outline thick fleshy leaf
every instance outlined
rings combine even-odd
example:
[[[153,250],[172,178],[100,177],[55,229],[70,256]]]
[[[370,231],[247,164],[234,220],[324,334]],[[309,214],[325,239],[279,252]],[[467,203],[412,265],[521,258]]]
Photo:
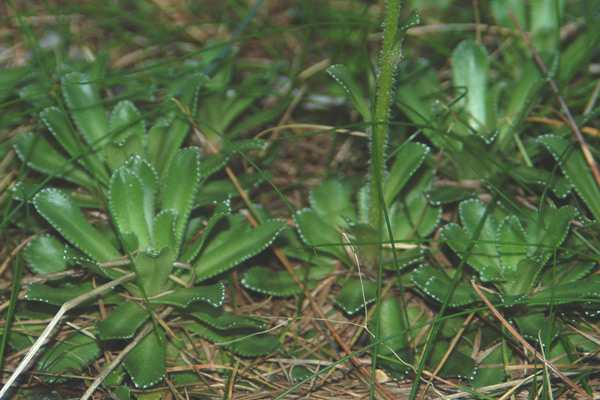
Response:
[[[439,372],[440,376],[451,378],[472,379],[476,370],[476,363],[472,358],[462,353],[455,348],[450,354],[448,358]],[[448,341],[440,340],[435,342],[433,350],[430,359],[428,363],[432,368],[438,365],[446,354],[450,346]]]
[[[71,156],[77,156],[86,151],[86,144],[81,141],[73,129],[60,109],[56,107],[50,107],[45,109],[40,113],[40,117],[52,134],[60,144],[67,152]],[[94,153],[88,152],[78,160],[95,176],[103,183],[106,183],[110,180],[108,174],[101,160]]]
[[[38,212],[64,237],[82,251],[97,261],[106,261],[118,258],[121,256],[119,252],[97,229],[93,227],[70,198],[62,193],[54,189],[43,189],[34,199],[34,204]]]
[[[121,304],[107,315],[105,319],[96,324],[99,338],[103,340],[122,339],[129,339],[134,337],[135,333],[142,324],[150,317],[149,312],[133,301],[128,301]]]
[[[425,256],[424,249],[420,247],[416,247],[416,248],[405,250],[398,252],[395,258],[391,255],[386,256],[389,260],[384,263],[384,268],[388,270],[398,271],[403,269],[409,266],[423,261]]]
[[[454,85],[459,95],[463,93],[466,87],[466,110],[468,113],[471,126],[477,131],[481,131],[483,127],[487,127],[487,112],[486,108],[487,100],[487,77],[489,66],[487,51],[483,45],[472,40],[468,40],[460,43],[453,52],[452,59],[452,68]]]
[[[600,294],[600,275],[597,274],[580,281],[572,282],[545,289],[534,293],[527,298],[536,302],[534,303],[549,304],[552,299],[555,304],[563,304],[577,301],[578,299],[585,298],[597,298]]]
[[[92,282],[85,282],[79,286],[59,287],[53,287],[45,285],[39,282],[33,282],[27,287],[26,299],[34,301],[38,301],[58,306],[62,306],[66,302],[70,300],[93,290]],[[80,304],[79,307],[87,305],[95,302],[98,298],[92,298]],[[110,290],[107,289],[102,295],[107,294]]]
[[[372,281],[355,279],[349,279],[344,285],[340,293],[335,299],[335,303],[339,305],[349,316],[364,308],[366,305],[370,304],[376,300],[377,290],[377,283]]]
[[[102,145],[108,140],[109,126],[108,118],[102,104],[96,83],[91,83],[89,77],[81,73],[71,73],[62,78],[62,88],[65,99],[74,121],[79,130],[88,143],[92,145],[98,144]]]
[[[110,182],[109,193],[109,204],[112,218],[122,235],[126,232],[132,232],[136,235],[139,247],[148,247],[151,243],[150,231],[144,211],[144,190],[142,180],[125,165],[114,172]]]
[[[528,227],[528,237],[531,242],[537,244],[537,246],[532,246],[531,257],[540,261],[541,264],[545,264],[546,262],[567,237],[571,220],[577,216],[576,210],[568,206],[564,206],[559,209],[545,207],[542,213],[542,218],[543,224],[536,221],[531,223]]]
[[[411,365],[413,360],[410,358],[410,353],[408,349],[409,340],[404,313],[401,310],[396,298],[390,297],[382,301],[381,306],[380,317],[381,325],[379,329],[379,337],[382,339],[392,336],[395,336],[378,345],[378,361],[377,366],[385,370],[393,379],[401,379],[412,369]],[[372,329],[373,333],[376,330]]]
[[[177,218],[177,211],[169,209],[160,212],[155,218],[153,224],[153,234],[154,246],[157,248],[170,247],[173,252],[175,252],[178,245],[175,235],[175,225]]]
[[[109,142],[104,145],[103,150],[104,159],[109,168],[113,171],[119,168],[128,160],[133,156],[140,156],[144,154],[142,141],[138,135],[131,135],[121,143]]]
[[[203,157],[202,162],[202,172],[204,179],[220,170],[225,166],[232,156],[241,151],[256,150],[266,150],[268,142],[257,139],[246,139],[248,140],[243,140],[232,142],[233,143],[222,149],[216,154]]]
[[[512,215],[505,218],[498,228],[498,240],[497,247],[504,271],[504,275],[510,279],[516,279],[515,271],[516,272],[519,261],[527,256],[527,236],[519,220],[516,216]]]
[[[265,333],[260,333],[252,329],[231,329],[223,331],[215,329],[207,325],[200,323],[189,323],[184,325],[191,331],[215,343],[223,343],[223,346],[235,353],[247,357],[253,357],[281,351],[281,345],[275,336]]]
[[[451,279],[443,272],[428,265],[422,265],[413,271],[411,276],[411,280],[419,289],[439,302],[443,301],[451,287]],[[455,288],[448,304],[453,307],[458,307],[482,301],[474,289],[468,284],[459,281]],[[486,297],[492,302],[499,302],[498,296],[486,293]]]
[[[502,347],[498,347],[494,350],[480,362],[473,378],[470,382],[472,387],[476,389],[486,386],[502,383],[505,378],[504,367],[497,367],[487,368],[488,365],[502,365],[503,359]]]
[[[140,113],[133,103],[127,100],[125,100],[117,103],[109,119],[109,128],[111,133],[115,134],[112,138],[113,141],[118,142],[122,141],[131,135],[136,135],[142,139],[145,135],[145,125]]]
[[[356,83],[349,69],[344,64],[338,64],[328,67],[326,71],[330,74],[347,93],[350,99],[365,121],[368,122],[372,120],[371,110],[364,98],[361,90]]]
[[[197,282],[201,281],[224,271],[259,253],[269,246],[287,225],[285,221],[275,219],[266,221],[252,230],[244,217],[237,215],[231,215],[223,218],[213,230],[195,263]]]
[[[519,166],[515,168],[511,168],[510,173],[520,182],[527,184],[532,184],[541,185],[544,187],[549,186],[557,197],[564,198],[571,192],[571,184],[567,179],[550,173],[549,171],[525,166]]]
[[[386,204],[390,205],[394,199],[411,177],[421,165],[430,151],[429,147],[421,143],[412,142],[404,144],[396,156],[384,185],[383,191]]]
[[[171,160],[167,171],[162,201],[162,210],[172,209],[177,211],[177,219],[175,227],[175,237],[178,243],[181,241],[193,203],[200,179],[200,160],[198,148],[187,148],[177,151]],[[178,254],[179,248],[174,249],[176,258]]]
[[[543,266],[540,262],[529,258],[525,258],[519,261],[514,272],[514,277],[510,277],[506,283],[502,285],[504,289],[503,293],[511,296],[516,295],[527,294],[533,287]]]
[[[433,189],[426,194],[427,199],[431,205],[438,206],[451,203],[458,202],[465,200],[473,196],[472,190],[466,188],[451,186],[441,186]]]
[[[65,270],[70,266],[64,258],[65,245],[53,236],[45,234],[36,237],[28,245],[24,252],[25,260],[33,272],[38,275],[48,274]]]
[[[233,184],[230,179],[211,179],[207,184],[202,184],[201,188],[198,192],[194,203],[196,208],[197,207],[214,204],[214,203],[226,201],[233,198],[239,197],[239,192]],[[248,173],[238,177],[239,185],[247,192],[248,192],[255,188],[266,179],[261,173]],[[203,171],[203,178],[205,177]]]
[[[139,156],[134,156],[126,162],[125,166],[137,176],[142,183],[143,198],[142,205],[144,215],[150,231],[151,237],[152,239],[152,229],[155,213],[155,203],[158,186],[158,174],[148,162]]]
[[[214,211],[206,225],[202,234],[198,240],[194,241],[191,245],[184,249],[181,259],[184,262],[191,263],[194,258],[198,255],[204,244],[206,239],[210,234],[216,225],[223,217],[231,214],[231,208],[229,200],[218,202]]]
[[[337,180],[328,180],[311,190],[310,197],[310,202],[312,207],[321,218],[336,226],[344,228],[348,228],[348,224],[344,217],[354,221],[357,219],[355,209],[350,196],[350,190]]]
[[[270,268],[262,267],[253,267],[244,273],[241,280],[242,284],[247,288],[262,293],[275,296],[289,296],[302,293],[302,288],[298,285],[287,271],[274,271]],[[302,280],[306,279],[306,283],[309,289],[314,288],[320,280],[326,277],[332,270],[334,266],[326,265],[324,266],[311,266],[296,271],[297,276]]]
[[[552,342],[559,334],[557,327],[553,327],[549,326],[549,321],[542,313],[527,313],[529,314],[513,316],[513,319],[517,324],[520,333],[523,337],[533,341],[537,341],[540,339],[545,346],[547,337],[550,332],[550,341]]]
[[[564,175],[574,188],[592,213],[596,220],[600,220],[600,189],[595,181],[590,169],[583,156],[580,149],[571,146],[568,141],[560,137],[552,135],[543,135],[537,140],[545,145],[559,164]]]
[[[207,303],[197,303],[190,306],[187,311],[191,315],[211,327],[220,330],[226,330],[246,328],[263,329],[266,325],[264,320],[249,316],[230,313],[224,310],[220,307],[215,307]]]
[[[407,239],[409,236],[413,237],[424,238],[431,234],[438,224],[441,219],[442,213],[442,207],[431,207],[424,195],[418,195],[409,201],[406,208],[398,213],[394,225],[394,239],[397,240]]]
[[[147,251],[143,251],[137,254],[135,258],[135,267],[142,284],[148,297],[151,297],[161,293],[165,292],[167,288],[166,284],[173,267],[173,255],[170,247],[165,247],[156,254],[151,254]]]
[[[153,331],[140,342],[126,357],[122,363],[129,374],[136,388],[144,389],[152,386],[162,380],[166,373],[165,356],[165,334],[161,327],[157,331]]]
[[[101,348],[98,342],[94,338],[79,332],[74,332],[58,344],[45,349],[37,364],[37,371],[49,373],[50,375],[42,374],[42,379],[46,382],[52,383],[65,381],[68,378],[62,378],[61,374],[71,375],[75,371],[82,371],[101,354]]]
[[[213,307],[217,307],[223,304],[225,296],[225,289],[222,283],[216,283],[218,284],[177,289],[171,293],[151,300],[152,304],[172,305],[181,308],[185,308],[194,302],[205,302],[209,304]]]
[[[341,233],[336,230],[332,225],[325,221],[313,210],[306,209],[296,213],[296,223],[300,235],[303,241],[306,245],[314,247],[314,249],[328,253],[341,260],[348,265],[352,265],[343,245]]]
[[[370,224],[362,223],[349,223],[351,232],[355,240],[353,240],[353,247],[358,253],[361,259],[370,263],[375,262],[379,253],[379,236],[377,232]]]
[[[75,162],[71,162],[51,145],[51,144],[40,136],[32,133],[20,135],[16,138],[15,149],[19,158],[31,168],[47,175],[54,175],[89,189],[94,187],[95,183],[88,173]]]

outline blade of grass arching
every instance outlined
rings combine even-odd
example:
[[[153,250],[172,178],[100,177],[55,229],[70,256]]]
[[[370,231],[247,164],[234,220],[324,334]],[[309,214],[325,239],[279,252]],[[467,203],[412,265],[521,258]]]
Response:
[[[495,191],[490,201],[486,207],[484,213],[472,235],[471,240],[466,250],[464,255],[461,256],[461,260],[454,275],[448,291],[441,305],[438,313],[437,320],[444,315],[456,286],[462,274],[462,270],[475,246],[478,237],[483,228],[485,223],[498,196],[499,191]],[[411,400],[415,399],[418,391],[420,378],[421,378],[425,365],[433,348],[433,344],[441,327],[441,323],[434,323],[432,327],[423,351],[416,373],[409,398]]]
[[[23,270],[23,259],[22,252],[18,252],[15,260],[13,272],[13,277],[11,285],[12,286],[8,309],[6,314],[0,347],[0,371],[2,368],[4,357],[4,353],[7,344],[11,326],[17,303],[20,289]],[[10,243],[7,237],[6,243]]]

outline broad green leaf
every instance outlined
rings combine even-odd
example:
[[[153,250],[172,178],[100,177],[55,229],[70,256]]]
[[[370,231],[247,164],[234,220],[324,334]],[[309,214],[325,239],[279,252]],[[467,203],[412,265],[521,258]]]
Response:
[[[197,282],[204,280],[222,272],[261,252],[271,244],[277,236],[287,225],[285,221],[274,219],[263,223],[252,230],[244,217],[237,215],[231,215],[223,218],[213,230],[204,247],[194,264],[196,270]]]
[[[156,171],[162,174],[163,168],[166,167],[162,164],[168,162],[163,158],[165,157],[164,148],[165,143],[168,141],[169,133],[169,122],[160,122],[150,128],[147,133],[147,147],[146,151],[147,159]]]
[[[499,263],[498,254],[490,254],[485,252],[489,247],[483,249],[479,246],[480,242],[479,240],[473,247],[468,259],[467,263],[481,275],[482,280],[502,280],[502,269]],[[458,224],[451,223],[441,228],[440,233],[447,242],[449,246],[458,256],[463,257],[466,253],[472,240]],[[488,244],[494,245],[494,241]]]
[[[215,329],[202,323],[188,323],[184,325],[191,331],[215,343],[220,344],[235,353],[247,357],[253,357],[281,351],[281,345],[275,336],[269,334],[257,332],[253,329],[229,329],[224,331]]]
[[[349,222],[351,234],[356,239],[352,241],[354,249],[359,253],[361,259],[371,263],[376,261],[379,253],[379,236],[377,232],[370,224],[360,223],[351,223]],[[345,251],[342,247],[340,250]]]
[[[258,292],[274,296],[289,296],[302,293],[302,288],[298,285],[287,271],[274,271],[270,268],[256,266],[250,269],[243,274],[241,282],[245,287]],[[308,289],[313,289],[321,279],[323,279],[332,271],[333,266],[326,265],[324,266],[312,266],[303,268],[295,271],[300,280],[304,282],[305,278]]]
[[[348,315],[352,315],[366,306],[366,305],[370,304],[376,300],[377,290],[377,283],[372,281],[355,279],[353,278],[344,283],[343,287],[339,294],[335,299],[335,303],[341,307]]]
[[[505,218],[498,228],[498,240],[497,247],[499,256],[501,260],[505,276],[508,278],[516,279],[515,271],[516,272],[519,261],[527,256],[527,236],[519,220],[516,216],[512,215]]]
[[[443,272],[437,269],[427,265],[422,265],[413,271],[411,276],[411,280],[419,289],[439,302],[443,301],[451,287],[451,279]],[[448,304],[453,307],[459,307],[482,301],[474,289],[468,283],[459,282],[455,288]],[[493,294],[486,293],[486,297],[492,302],[498,302],[499,298]]]
[[[559,164],[562,171],[565,176],[591,211],[596,220],[600,220],[600,190],[592,175],[591,171],[579,148],[571,147],[568,141],[560,137],[552,135],[543,135],[537,140],[545,145]]]
[[[380,317],[381,325],[379,329],[379,337],[383,339],[393,335],[394,337],[385,341],[378,346],[378,367],[383,368],[393,379],[402,379],[411,369],[412,358],[408,349],[409,340],[405,318],[404,314],[401,310],[395,297],[389,297],[382,301],[381,306]],[[372,329],[373,333],[376,330]]]
[[[101,348],[98,342],[94,338],[79,332],[74,332],[57,345],[45,349],[37,364],[37,371],[44,372],[51,374],[51,375],[42,374],[42,379],[46,382],[52,383],[65,381],[68,378],[62,378],[60,374],[66,374],[70,375],[75,371],[82,371],[101,354]]]
[[[139,247],[148,247],[151,243],[151,238],[150,231],[144,211],[144,191],[143,184],[140,178],[127,167],[123,166],[114,172],[110,182],[109,193],[109,204],[112,218],[122,235],[126,232],[131,232],[135,234],[137,238]]]
[[[123,364],[130,376],[136,388],[144,389],[152,386],[161,381],[166,374],[165,357],[165,333],[161,327],[157,331],[153,331],[140,342],[124,359]]]
[[[291,367],[290,372],[289,371],[290,376],[294,382],[301,381],[311,376],[314,372],[309,369],[303,365],[295,365]]]
[[[155,213],[155,203],[158,186],[158,174],[150,164],[145,160],[138,156],[134,156],[128,160],[125,165],[130,170],[141,180],[142,185],[143,197],[142,206],[146,222],[150,231],[151,239],[153,238],[152,234],[152,230]]]
[[[466,87],[466,110],[469,115],[470,125],[478,132],[485,130],[488,125],[486,105],[487,103],[487,76],[489,67],[488,56],[487,52],[484,46],[472,40],[468,40],[460,43],[453,52],[452,59],[452,68],[454,85],[459,95]]]
[[[225,289],[222,283],[216,283],[218,284],[176,289],[167,295],[161,296],[151,300],[152,304],[172,305],[181,308],[187,308],[191,303],[200,301],[208,303],[213,307],[217,307],[223,304],[225,296]]]
[[[409,201],[406,208],[398,213],[393,226],[394,238],[396,240],[406,239],[410,237],[425,238],[433,232],[441,219],[442,213],[442,207],[431,207],[424,195],[418,195]]]
[[[560,285],[578,281],[591,272],[596,265],[596,260],[578,260],[575,264],[569,259],[557,265],[545,268],[540,279],[540,286]]]
[[[134,337],[135,333],[148,318],[150,318],[149,312],[134,301],[126,301],[110,312],[105,319],[97,323],[96,327],[98,331],[98,335],[101,340],[126,339],[130,339]]]
[[[155,218],[153,224],[153,239],[155,248],[170,247],[174,253],[179,244],[175,236],[175,223],[177,219],[177,211],[169,209],[160,212]]]
[[[206,225],[202,234],[199,239],[194,241],[190,246],[184,249],[183,254],[181,258],[183,262],[191,263],[201,250],[204,244],[206,239],[210,234],[212,230],[223,217],[231,214],[231,208],[229,200],[218,203],[214,211]]]
[[[514,272],[514,276],[501,286],[505,289],[503,294],[512,295],[510,296],[525,294],[529,293],[537,279],[543,264],[530,258],[524,258],[518,262],[516,269]]]
[[[43,234],[33,239],[26,248],[24,252],[25,260],[33,272],[38,275],[47,274],[66,270],[69,266],[63,256],[65,251],[65,245],[51,235]]]
[[[427,198],[431,205],[436,206],[462,201],[467,199],[474,195],[470,189],[452,186],[443,186],[435,188],[426,194]]]
[[[81,73],[71,73],[62,78],[62,86],[63,94],[74,121],[76,125],[88,144],[94,145],[97,144],[103,145],[108,139],[109,129],[109,122],[100,98],[98,89],[96,83],[91,83],[89,77]]]
[[[170,247],[164,247],[156,254],[151,254],[147,251],[142,251],[137,254],[135,258],[135,267],[142,285],[148,298],[165,292],[167,288],[166,284],[173,267],[173,255]]]
[[[53,287],[45,285],[39,282],[30,283],[27,289],[26,299],[34,301],[38,301],[58,306],[62,306],[66,302],[79,296],[89,292],[94,289],[93,288],[91,281],[82,283],[80,286],[58,287]],[[82,303],[78,307],[88,305],[97,301],[97,298],[92,298]],[[109,292],[108,288],[101,296]]]
[[[47,175],[54,175],[89,189],[94,188],[95,184],[94,180],[88,175],[86,171],[75,162],[71,162],[40,135],[36,135],[31,132],[29,133],[20,135],[16,138],[15,149],[19,158],[31,168]]]
[[[536,184],[544,186],[544,187],[549,186],[557,197],[564,198],[571,192],[571,185],[567,179],[558,176],[554,174],[550,174],[548,171],[525,166],[520,166],[512,168],[509,172],[519,181],[525,184]]]
[[[472,379],[475,373],[477,367],[475,361],[470,357],[462,353],[455,348],[450,354],[448,358],[439,372],[440,376],[452,378]],[[437,366],[448,351],[450,345],[448,341],[437,340],[434,345],[430,360],[428,363],[432,368]]]
[[[109,168],[113,171],[119,168],[128,160],[133,156],[139,156],[143,155],[143,145],[139,136],[135,135],[131,135],[121,143],[109,142],[104,145],[102,153],[104,154],[104,159]]]
[[[421,143],[411,142],[403,145],[401,150],[396,155],[388,176],[384,183],[383,193],[386,204],[391,204],[394,199],[411,177],[421,165],[430,151],[429,147]]]
[[[117,103],[109,119],[109,129],[112,135],[113,134],[112,140],[116,142],[121,142],[131,135],[137,135],[140,139],[144,138],[146,132],[145,125],[140,113],[133,103],[127,100],[124,100]]]
[[[327,180],[311,190],[310,195],[310,202],[312,207],[320,217],[326,220],[330,223],[339,227],[348,229],[348,224],[344,217],[346,217],[351,220],[356,220],[356,212],[350,196],[350,192],[339,180]]]
[[[535,303],[548,304],[552,298],[555,304],[564,304],[574,302],[582,298],[597,298],[600,294],[600,275],[595,274],[588,278],[578,281],[555,286],[550,288],[538,291],[532,294],[528,299],[534,301]]]
[[[384,262],[384,268],[387,270],[391,270],[396,271],[401,270],[409,266],[424,260],[425,254],[423,247],[417,247],[412,249],[404,250],[397,252],[395,259],[391,254],[391,250],[390,253],[386,258],[387,258]]]
[[[528,237],[531,243],[537,244],[537,246],[532,248],[531,257],[539,261],[543,265],[551,257],[554,252],[562,243],[565,239],[568,233],[571,220],[576,217],[577,213],[574,209],[568,206],[564,206],[559,209],[549,208],[545,208],[542,213],[542,220],[544,225],[536,221],[531,223],[528,227]]]
[[[177,219],[175,227],[175,236],[177,243],[180,243],[184,232],[201,176],[200,171],[200,164],[199,149],[192,147],[178,150],[171,160],[167,170],[162,200],[162,210],[171,209],[177,211]],[[179,252],[179,248],[175,248],[174,253],[175,259]]]
[[[542,344],[547,345],[546,341],[549,328],[551,329],[550,335],[551,343],[559,334],[557,327],[549,327],[549,322],[549,321],[545,316],[540,313],[528,313],[525,315],[518,315],[513,317],[513,319],[517,324],[519,328],[519,332],[523,337],[536,342],[541,338]],[[546,351],[549,349],[546,346]]]
[[[356,83],[349,69],[344,64],[336,64],[327,68],[327,73],[332,76],[347,93],[353,104],[366,122],[370,122],[372,119],[371,110],[364,98],[361,90]]]
[[[313,246],[317,250],[325,252],[334,256],[348,265],[352,265],[343,245],[341,233],[336,230],[333,226],[322,219],[314,210],[306,210],[302,210],[296,213],[296,226],[298,226],[299,234],[306,245]]]
[[[244,315],[236,314],[224,310],[220,307],[215,307],[207,303],[197,303],[190,306],[186,312],[211,327],[220,330],[226,330],[246,328],[263,329],[266,325],[264,320]]]
[[[487,368],[488,365],[503,365],[503,359],[502,346],[497,347],[482,360],[481,360],[473,378],[470,382],[472,387],[476,389],[487,386],[504,382],[505,376],[504,368],[502,366],[498,367]]]
[[[87,151],[86,146],[78,137],[76,133],[68,122],[65,116],[59,108],[55,107],[50,107],[45,109],[40,113],[40,117],[52,134],[69,155],[73,157]],[[93,153],[89,152],[81,157],[80,162],[103,183],[106,183],[110,180],[108,174],[101,160]]]
[[[233,184],[230,179],[213,179],[205,184],[203,183],[197,194],[195,202],[195,207],[210,205],[219,202],[227,201],[233,198],[239,197],[239,192]],[[266,179],[261,173],[250,173],[248,174],[244,174],[238,177],[239,185],[247,192],[248,192],[255,188]]]
[[[89,223],[87,219],[75,205],[69,197],[54,189],[43,189],[34,199],[34,204],[38,212],[64,237],[85,253],[97,261],[101,262],[115,259],[121,256],[118,250],[95,228]]]

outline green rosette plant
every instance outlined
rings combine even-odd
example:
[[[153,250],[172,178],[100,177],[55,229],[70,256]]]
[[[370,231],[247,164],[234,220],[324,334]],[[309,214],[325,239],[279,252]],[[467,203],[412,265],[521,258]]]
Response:
[[[130,340],[132,345],[123,351],[122,365],[136,387],[145,388],[155,385],[165,376],[167,355],[179,354],[180,342],[167,327],[169,319],[176,318],[188,330],[244,356],[262,355],[279,350],[279,343],[274,336],[261,333],[267,322],[256,318],[227,312],[221,308],[225,294],[224,285],[214,278],[267,248],[287,225],[283,220],[267,219],[254,229],[242,215],[234,214],[229,204],[230,190],[202,191],[206,178],[223,168],[235,151],[264,148],[264,141],[239,141],[208,157],[197,147],[178,149],[191,126],[187,117],[159,117],[148,131],[143,116],[130,101],[119,101],[110,114],[106,112],[95,83],[85,73],[73,72],[63,76],[62,91],[71,119],[58,107],[46,107],[39,116],[53,138],[31,133],[19,136],[15,144],[18,156],[32,169],[75,185],[76,189],[46,187],[22,181],[13,189],[13,198],[23,205],[33,205],[40,217],[37,226],[51,228],[59,235],[43,233],[34,238],[25,251],[25,260],[40,280],[29,285],[26,299],[61,307],[59,315],[73,308],[84,311],[98,321],[76,331],[56,347],[42,349],[37,367],[49,382],[63,380],[61,376],[65,369],[81,371],[101,356],[103,348]],[[199,89],[207,78],[194,73],[178,82],[179,103],[184,109],[195,110]],[[10,342],[18,351],[29,346],[26,331],[11,333]],[[101,319],[94,307],[100,299],[110,309],[105,319]],[[79,266],[88,272],[83,279],[69,278],[67,272]],[[115,282],[114,287],[95,293],[95,280]],[[120,382],[125,373],[121,368],[107,379],[113,383]],[[45,283],[57,274],[66,276]],[[85,298],[90,291],[96,295]]]

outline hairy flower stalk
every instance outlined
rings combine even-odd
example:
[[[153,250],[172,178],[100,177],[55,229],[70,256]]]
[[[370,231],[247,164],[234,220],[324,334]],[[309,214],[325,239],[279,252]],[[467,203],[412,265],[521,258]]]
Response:
[[[392,99],[395,71],[402,57],[401,46],[402,40],[398,38],[398,25],[401,0],[388,0],[384,25],[384,32],[383,47],[380,62],[380,68],[373,120],[371,140],[371,171],[369,220],[374,227],[381,227],[382,207],[381,200],[382,184],[385,168],[385,151],[387,139],[389,114]]]

